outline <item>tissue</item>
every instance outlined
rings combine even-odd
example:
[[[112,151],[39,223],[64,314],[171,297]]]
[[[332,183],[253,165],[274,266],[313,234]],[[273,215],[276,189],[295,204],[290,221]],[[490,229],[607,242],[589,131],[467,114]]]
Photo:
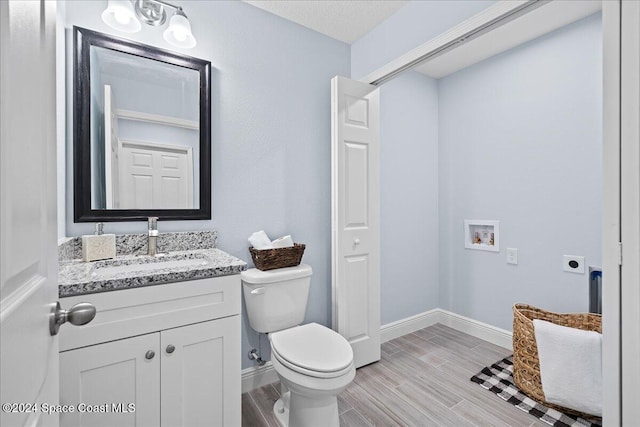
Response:
[[[286,236],[281,237],[272,241],[271,243],[273,248],[279,248],[290,247],[294,246],[293,240],[292,239],[290,235],[286,235]]]
[[[266,233],[262,230],[255,232],[247,239],[252,247],[259,250],[266,249],[271,249],[274,247],[272,244],[270,239]]]

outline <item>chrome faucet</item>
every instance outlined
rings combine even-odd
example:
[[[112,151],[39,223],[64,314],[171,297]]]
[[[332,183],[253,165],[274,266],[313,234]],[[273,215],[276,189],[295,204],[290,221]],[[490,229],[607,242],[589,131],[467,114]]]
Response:
[[[148,217],[148,250],[147,255],[152,256],[157,256],[157,238],[159,234],[158,232],[157,225],[158,217]]]

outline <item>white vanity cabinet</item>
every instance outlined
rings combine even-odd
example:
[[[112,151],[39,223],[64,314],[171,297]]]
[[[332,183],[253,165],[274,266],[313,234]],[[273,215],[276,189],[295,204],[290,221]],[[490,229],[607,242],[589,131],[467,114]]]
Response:
[[[67,351],[60,354],[60,404],[74,406],[76,410],[72,413],[62,413],[60,418],[62,426],[160,426],[160,357],[148,359],[144,355],[149,351],[154,351],[156,356],[159,352],[160,344],[159,333],[154,333]],[[81,412],[80,404],[85,405],[91,409],[98,407],[96,412]],[[129,407],[128,403],[134,403],[134,408]],[[105,412],[99,412],[102,406]]]
[[[240,406],[241,393],[240,384],[240,317],[236,315],[218,320],[200,323],[161,332],[160,339],[162,356],[160,369],[161,385],[161,426],[240,426],[241,411]],[[175,351],[169,354],[170,346],[175,346]],[[234,350],[228,352],[229,347]]]
[[[64,330],[60,335],[60,404],[74,407],[74,412],[60,414],[61,426],[240,426],[241,415],[240,358],[240,275],[213,278],[93,294],[61,299],[63,309],[79,302],[89,302],[97,306],[96,318],[89,324]]]

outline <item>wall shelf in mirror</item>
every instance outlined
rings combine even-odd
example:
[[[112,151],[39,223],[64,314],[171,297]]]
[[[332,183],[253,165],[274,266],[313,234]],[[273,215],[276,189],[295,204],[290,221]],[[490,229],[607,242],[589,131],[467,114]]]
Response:
[[[73,101],[74,123],[74,222],[117,221],[145,220],[152,215],[165,220],[203,220],[211,218],[211,62],[78,27],[74,27],[74,90]]]

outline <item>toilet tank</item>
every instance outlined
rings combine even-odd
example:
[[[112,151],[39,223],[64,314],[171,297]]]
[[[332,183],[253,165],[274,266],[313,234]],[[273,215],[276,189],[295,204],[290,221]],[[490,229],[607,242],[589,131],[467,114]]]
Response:
[[[268,333],[285,329],[302,324],[305,316],[312,270],[310,266],[301,263],[299,266],[263,271],[253,268],[241,273],[244,298],[248,317],[252,329],[259,332]]]

